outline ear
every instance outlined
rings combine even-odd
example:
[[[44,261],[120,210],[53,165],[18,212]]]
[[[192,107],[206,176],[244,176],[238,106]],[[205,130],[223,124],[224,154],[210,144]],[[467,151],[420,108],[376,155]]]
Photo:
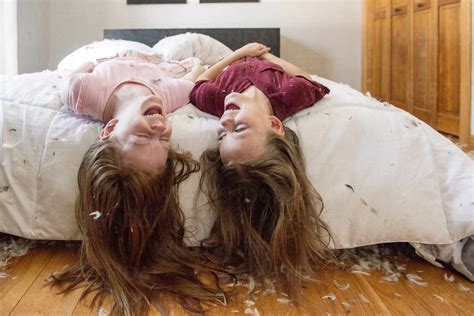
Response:
[[[118,121],[118,119],[111,119],[111,120],[107,122],[107,123],[102,130],[100,135],[100,139],[103,140],[108,139],[113,131]]]
[[[270,116],[269,118],[272,130],[278,135],[280,136],[284,136],[285,134],[285,132],[283,124],[280,119],[279,119],[275,116]]]

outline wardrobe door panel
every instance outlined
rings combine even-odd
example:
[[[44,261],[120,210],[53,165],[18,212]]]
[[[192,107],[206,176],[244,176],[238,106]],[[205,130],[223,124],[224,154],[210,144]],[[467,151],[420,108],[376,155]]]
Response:
[[[434,9],[431,8],[429,1],[415,1],[413,12],[413,59],[412,106],[412,111],[414,115],[434,127],[435,123],[436,99],[437,101],[436,92],[436,48],[435,35],[433,25],[433,21]]]
[[[389,0],[374,0],[374,9],[375,11],[384,10],[389,6]]]
[[[439,15],[438,32],[439,36],[438,43],[438,87],[437,128],[444,132],[459,135],[460,86],[460,53],[461,49],[460,26],[460,6],[459,1],[446,0],[439,2]]]
[[[409,22],[407,7],[406,2],[401,1],[392,7],[391,28],[391,60],[390,83],[390,103],[405,110],[408,110],[408,90],[410,65],[409,58],[409,45],[410,41]]]
[[[375,98],[388,101],[389,97],[390,54],[389,21],[388,15],[386,9],[381,9],[376,11],[374,15],[373,49],[372,64],[372,83],[371,92]]]

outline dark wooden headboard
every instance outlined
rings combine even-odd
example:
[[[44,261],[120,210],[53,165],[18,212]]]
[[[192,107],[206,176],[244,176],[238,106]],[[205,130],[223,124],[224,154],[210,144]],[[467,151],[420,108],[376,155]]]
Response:
[[[152,47],[160,40],[166,37],[188,32],[194,32],[208,35],[223,43],[230,48],[234,50],[248,43],[254,42],[258,42],[270,47],[273,54],[279,57],[280,53],[280,28],[190,28],[184,28],[182,29],[104,29],[104,39],[120,39],[140,42]]]

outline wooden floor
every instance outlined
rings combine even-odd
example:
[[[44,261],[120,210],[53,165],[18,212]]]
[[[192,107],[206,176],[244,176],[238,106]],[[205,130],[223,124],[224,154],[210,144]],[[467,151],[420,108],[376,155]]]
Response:
[[[370,275],[348,272],[331,265],[322,271],[318,282],[306,283],[303,295],[314,303],[310,311],[293,308],[284,295],[256,289],[250,295],[247,287],[240,286],[236,301],[226,307],[216,307],[209,310],[209,315],[279,315],[339,315],[343,314],[370,315],[474,315],[474,285],[455,271],[437,268],[419,258],[411,258],[406,262],[406,269],[398,282],[388,282],[381,279],[384,275],[381,271],[368,271]],[[103,305],[91,310],[85,302],[79,302],[80,290],[67,295],[57,295],[55,290],[45,285],[44,281],[50,273],[60,270],[75,260],[77,249],[69,247],[62,243],[51,245],[41,245],[30,250],[26,256],[13,259],[6,267],[0,269],[5,277],[0,279],[0,315],[105,315],[110,309],[110,301],[106,301]],[[410,273],[415,273],[423,278],[427,285],[423,286],[408,281],[404,276]],[[170,315],[180,315],[185,314],[177,304],[166,304]],[[152,309],[150,315],[160,315],[157,309]],[[445,280],[445,275],[454,277],[453,281]],[[335,294],[335,301],[325,296]]]

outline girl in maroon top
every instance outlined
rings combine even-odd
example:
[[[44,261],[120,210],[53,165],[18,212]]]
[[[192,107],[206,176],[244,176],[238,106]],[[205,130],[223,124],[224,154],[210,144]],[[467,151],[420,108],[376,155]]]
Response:
[[[200,187],[207,195],[217,217],[209,238],[202,242],[205,255],[212,261],[228,268],[232,274],[248,273],[264,284],[265,278],[275,278],[284,291],[298,304],[303,279],[315,273],[315,269],[332,256],[327,247],[330,236],[326,226],[319,217],[323,204],[319,195],[306,177],[304,162],[296,133],[283,125],[282,120],[300,110],[311,106],[329,92],[328,88],[311,80],[310,75],[300,68],[269,53],[269,47],[253,42],[239,49],[200,75],[190,97],[192,103],[200,109],[220,117],[217,133],[219,147],[205,151],[201,158],[203,170]]]
[[[263,140],[266,133],[275,133],[281,136],[285,134],[282,121],[300,110],[311,106],[329,93],[329,89],[321,84],[311,80],[310,75],[298,67],[268,53],[268,48],[261,44],[253,43],[243,47],[221,61],[199,76],[190,96],[191,102],[202,111],[221,117],[218,130],[219,146],[221,157],[225,164],[244,161],[255,158],[263,153]],[[223,69],[230,64],[229,68]]]

